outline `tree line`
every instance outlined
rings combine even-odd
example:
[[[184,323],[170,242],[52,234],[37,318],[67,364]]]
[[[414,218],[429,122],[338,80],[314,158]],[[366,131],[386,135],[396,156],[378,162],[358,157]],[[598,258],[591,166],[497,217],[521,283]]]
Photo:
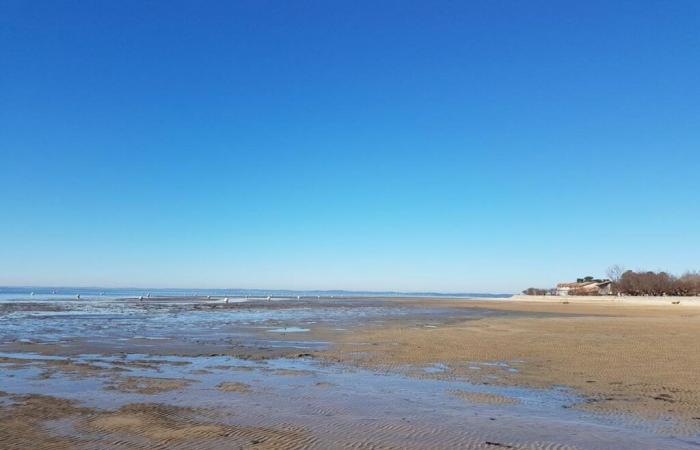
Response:
[[[615,294],[635,296],[700,296],[700,272],[687,272],[679,277],[666,272],[642,271],[636,271],[628,270],[623,272],[616,278],[610,278],[613,282],[612,287]]]
[[[640,271],[626,270],[616,265],[609,268],[607,272],[607,280],[594,279],[590,277],[578,278],[577,283],[591,281],[598,282],[610,280],[612,284],[612,291],[614,295],[642,296],[700,296],[700,272],[687,272],[679,276],[663,271],[656,272],[639,270]],[[531,287],[521,292],[526,295],[556,295],[556,288],[545,289]],[[580,294],[574,290],[570,293],[576,295]]]

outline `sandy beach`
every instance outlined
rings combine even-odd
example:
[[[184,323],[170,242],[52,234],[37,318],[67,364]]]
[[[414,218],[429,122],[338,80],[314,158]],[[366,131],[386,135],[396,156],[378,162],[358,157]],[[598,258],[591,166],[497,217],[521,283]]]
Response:
[[[324,354],[339,361],[376,367],[420,366],[435,363],[445,364],[451,368],[440,376],[465,377],[472,380],[538,387],[567,386],[584,395],[586,400],[574,407],[613,414],[629,414],[634,417],[657,419],[671,418],[679,420],[678,428],[693,434],[700,429],[700,389],[697,384],[700,367],[700,310],[693,307],[645,306],[637,304],[603,304],[589,303],[573,304],[509,301],[460,304],[463,308],[486,308],[491,310],[542,313],[538,316],[497,317],[447,324],[437,328],[400,325],[363,330],[350,337],[342,337],[336,346]],[[503,365],[484,366],[484,362]]]
[[[409,298],[302,299],[260,300],[226,304],[219,299],[189,298],[162,298],[145,301],[126,299],[52,302],[38,300],[0,303],[0,449],[144,448],[494,448],[695,448],[700,442],[700,388],[696,385],[700,366],[700,309],[689,306],[571,303],[537,301]]]

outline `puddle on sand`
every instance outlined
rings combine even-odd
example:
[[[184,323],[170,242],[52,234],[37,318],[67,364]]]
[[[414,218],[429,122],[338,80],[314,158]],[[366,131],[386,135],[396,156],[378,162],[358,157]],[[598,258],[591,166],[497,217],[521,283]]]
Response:
[[[276,328],[267,330],[267,332],[272,333],[301,333],[311,331],[307,328],[303,328],[294,326],[290,326],[292,327]]]
[[[436,363],[431,366],[422,368],[424,369],[422,370],[427,373],[441,373],[446,371],[450,368],[446,365],[441,363]]]
[[[519,360],[510,362],[500,361],[484,361],[486,362],[468,361],[467,363],[467,367],[472,370],[478,370],[484,368],[495,368],[504,370],[508,372],[515,373],[519,371],[517,368],[511,367],[511,363],[522,363],[522,361]]]

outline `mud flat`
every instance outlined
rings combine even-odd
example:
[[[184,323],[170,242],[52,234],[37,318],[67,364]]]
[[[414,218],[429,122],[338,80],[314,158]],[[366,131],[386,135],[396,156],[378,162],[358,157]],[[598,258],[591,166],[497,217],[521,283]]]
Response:
[[[696,448],[700,443],[700,389],[695,385],[700,368],[700,309],[680,308],[443,299],[288,299],[272,302],[254,301],[227,304],[202,298],[152,301],[118,300],[74,303],[28,302],[4,304],[0,313],[0,449],[83,449],[354,448],[573,448],[613,449]]]

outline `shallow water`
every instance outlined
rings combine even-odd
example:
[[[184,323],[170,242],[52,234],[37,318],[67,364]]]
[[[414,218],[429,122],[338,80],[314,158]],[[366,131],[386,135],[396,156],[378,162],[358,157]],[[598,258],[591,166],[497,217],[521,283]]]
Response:
[[[407,296],[418,297],[480,298],[485,299],[510,297],[511,294],[471,293],[432,293],[420,292],[410,293],[386,291],[379,292],[373,291],[311,290],[313,291],[297,290],[236,289],[211,289],[145,288],[108,288],[60,287],[14,287],[0,286],[0,303],[4,301],[18,301],[36,299],[52,300],[61,299],[74,299],[79,295],[82,299],[119,298],[146,296],[159,297],[217,297],[222,299],[226,297],[233,298],[253,298],[264,299],[268,297],[283,299],[316,298],[348,298],[403,297]]]
[[[309,427],[316,433],[337,441],[351,441],[359,430],[357,421],[366,422],[365,426],[380,434],[402,422],[413,444],[423,442],[429,446],[445,442],[467,445],[472,439],[494,439],[489,442],[538,442],[555,440],[584,448],[616,448],[621,439],[631,448],[692,448],[681,441],[651,434],[645,431],[613,426],[603,418],[567,408],[579,399],[565,388],[544,390],[471,384],[466,382],[416,379],[398,374],[378,373],[335,365],[321,364],[310,359],[279,359],[255,362],[226,357],[168,357],[132,354],[121,357],[86,355],[71,360],[104,368],[125,367],[121,363],[150,363],[152,367],[126,366],[128,371],[118,376],[194,380],[188,387],[146,396],[108,388],[115,378],[111,375],[82,377],[59,373],[52,374],[48,380],[40,378],[43,369],[40,364],[9,370],[13,376],[3,378],[3,391],[14,394],[43,394],[78,400],[85,406],[108,409],[146,401],[181,406],[214,408],[237,424],[292,423]],[[506,406],[470,402],[451,394],[456,391],[493,395],[514,400]],[[216,387],[224,382],[250,385],[251,392],[223,392]],[[42,355],[0,354],[0,357],[24,358],[38,362],[47,361]],[[246,410],[245,417],[240,416],[241,407]],[[226,411],[236,412],[235,416],[227,415]],[[396,442],[390,436],[385,442]]]

